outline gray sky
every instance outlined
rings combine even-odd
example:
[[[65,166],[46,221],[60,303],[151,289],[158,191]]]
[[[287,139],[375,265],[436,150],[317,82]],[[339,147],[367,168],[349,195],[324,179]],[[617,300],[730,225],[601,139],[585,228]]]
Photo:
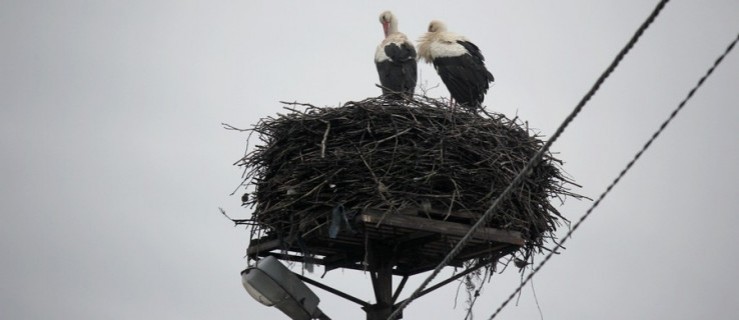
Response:
[[[240,169],[230,165],[242,155],[246,135],[221,129],[221,121],[244,128],[281,110],[278,100],[307,102],[322,106],[379,95],[372,55],[383,34],[376,16],[388,8],[398,15],[401,31],[416,40],[432,19],[444,19],[450,30],[467,36],[481,48],[497,81],[485,100],[489,110],[523,118],[549,136],[638,27],[658,1],[456,1],[454,5],[438,1],[308,2],[194,1],[25,1],[0,2],[0,195],[3,220],[0,224],[0,313],[4,319],[284,319],[278,310],[255,303],[241,287],[239,273],[250,233],[234,227],[217,212],[219,205],[238,218],[250,216],[229,193],[240,182]],[[739,281],[732,273],[739,268],[739,199],[739,148],[736,131],[739,120],[739,53],[733,52],[638,164],[575,235],[564,253],[554,258],[533,281],[545,319],[670,319],[731,318],[739,311]],[[578,192],[595,198],[739,32],[739,1],[672,1],[618,69],[553,148],[566,163],[564,168],[583,188]],[[405,319],[462,319],[464,311],[463,294],[454,309],[455,285],[450,285],[409,305]],[[487,318],[518,283],[519,275],[511,269],[486,286],[475,310],[478,319]],[[358,271],[331,271],[323,282],[371,301],[369,276]],[[355,305],[317,289],[323,310],[335,319],[362,319],[364,313]],[[517,306],[509,306],[501,316],[505,319],[539,319],[530,285],[526,287]],[[591,203],[570,201],[560,209],[572,220],[577,220]],[[429,65],[422,65],[419,77],[430,87],[441,82]],[[449,95],[443,85],[428,92],[435,97]],[[423,279],[419,276],[409,283],[408,291]]]

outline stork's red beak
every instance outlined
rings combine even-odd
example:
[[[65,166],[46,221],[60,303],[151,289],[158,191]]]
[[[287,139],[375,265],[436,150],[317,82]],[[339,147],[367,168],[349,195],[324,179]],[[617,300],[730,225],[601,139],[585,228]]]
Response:
[[[389,23],[383,21],[382,24],[384,32],[384,35],[387,36],[388,34]]]

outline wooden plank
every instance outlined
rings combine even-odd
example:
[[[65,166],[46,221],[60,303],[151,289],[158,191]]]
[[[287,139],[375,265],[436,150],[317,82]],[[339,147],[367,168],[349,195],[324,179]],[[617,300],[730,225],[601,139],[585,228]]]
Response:
[[[327,256],[323,258],[323,264],[326,268],[327,271],[337,268],[342,267],[349,265],[354,265],[361,264],[363,257],[361,254],[357,254],[357,252],[353,252],[352,254],[344,253],[339,253],[331,256]]]
[[[315,264],[317,265],[321,265],[323,264],[323,260],[319,258],[306,257],[301,255],[294,255],[283,253],[279,253],[271,252],[267,255],[275,256],[273,257],[283,260],[298,262]]]
[[[419,216],[423,216],[423,215],[427,214],[431,216],[443,218],[440,220],[445,220],[450,217],[453,218],[457,218],[471,220],[477,220],[482,216],[479,214],[467,211],[451,211],[451,213],[448,209],[432,208],[428,209],[430,210],[424,211],[419,211]]]
[[[259,254],[261,252],[266,252],[271,251],[275,249],[281,248],[283,242],[279,239],[271,240],[255,244],[250,245],[247,250],[247,255]]]
[[[504,249],[511,246],[507,244],[489,245],[485,244],[487,245],[468,246],[458,254],[455,260],[463,261],[481,256]]]
[[[416,231],[403,236],[393,239],[389,240],[394,243],[396,252],[402,252],[408,250],[417,250],[417,248],[438,240],[442,237],[439,234],[422,231]]]
[[[425,210],[419,208],[405,207],[398,210],[392,213],[398,215],[421,216],[421,217],[432,216],[442,218],[438,220],[444,220],[448,217],[471,220],[476,220],[478,219],[483,215],[465,210],[453,211],[449,212],[448,209],[436,208],[429,208]],[[388,211],[374,208],[369,208],[364,210],[364,213],[379,214],[383,214]]]
[[[401,215],[385,214],[383,219],[383,214],[369,211],[362,213],[359,218],[365,224],[365,228],[373,227],[382,221],[381,225],[386,225],[415,230],[432,232],[449,235],[458,236],[463,236],[469,231],[470,226],[465,224],[435,220],[425,218]],[[483,227],[474,232],[473,238],[506,243],[522,246],[525,243],[519,232]]]
[[[405,268],[398,266],[396,270],[394,270],[394,275],[405,276],[411,276],[416,274],[433,270],[437,267],[438,263],[437,261],[422,265],[416,264],[411,267]],[[463,262],[451,261],[447,266],[458,267],[463,267]],[[441,261],[441,259],[438,260]]]

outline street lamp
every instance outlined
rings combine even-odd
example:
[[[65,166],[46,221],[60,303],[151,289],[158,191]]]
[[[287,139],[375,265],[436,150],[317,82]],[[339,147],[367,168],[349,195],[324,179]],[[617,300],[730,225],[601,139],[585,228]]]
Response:
[[[254,299],[267,306],[275,306],[293,320],[309,320],[313,319],[330,320],[318,307],[319,299],[298,277],[271,255],[258,261],[255,266],[249,267],[241,272],[243,286]]]

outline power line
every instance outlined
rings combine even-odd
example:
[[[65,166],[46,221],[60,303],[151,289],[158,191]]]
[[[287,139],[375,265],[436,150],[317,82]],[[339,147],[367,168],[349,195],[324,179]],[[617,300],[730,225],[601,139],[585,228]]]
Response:
[[[610,65],[601,75],[590,89],[564,121],[560,125],[553,135],[531,159],[508,186],[491,205],[485,212],[481,218],[472,226],[468,232],[455,246],[433,271],[414,292],[395,309],[388,319],[393,320],[400,314],[405,307],[415,299],[418,295],[438,274],[461,250],[471,238],[471,235],[475,233],[477,229],[486,224],[492,214],[498,206],[512,191],[516,187],[529,175],[533,167],[537,165],[541,157],[561,134],[564,130],[596,92],[625,56],[632,48],[644,32],[651,24],[669,0],[661,0],[649,16],[638,29],[627,44],[618,54]]]
[[[696,91],[712,73],[725,57],[733,48],[739,39],[739,33],[726,49],[723,54],[719,57],[698,82],[670,115],[653,134],[649,140],[644,145],[635,155],[632,159],[611,183],[586,212],[563,238],[562,240],[526,278],[517,288],[501,305],[491,316],[488,320],[492,320],[523,288],[552,256],[557,253],[557,250],[563,246],[567,239],[571,238],[572,233],[577,229],[628,171],[641,156],[674,118]]]

